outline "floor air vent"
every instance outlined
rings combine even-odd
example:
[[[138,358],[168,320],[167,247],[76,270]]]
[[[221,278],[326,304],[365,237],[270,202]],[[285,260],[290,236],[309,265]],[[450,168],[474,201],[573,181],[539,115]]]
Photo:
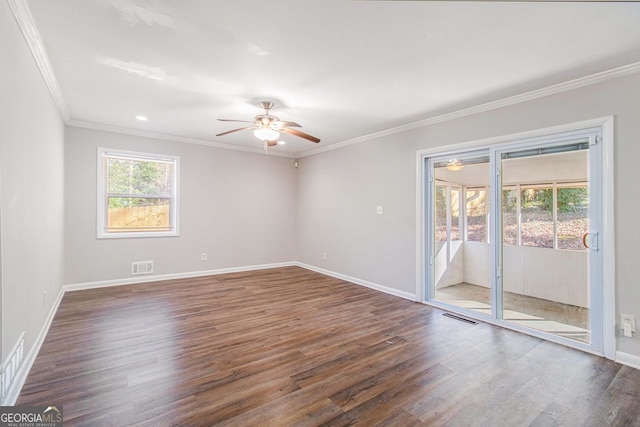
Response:
[[[446,312],[442,314],[444,315],[443,316],[449,317],[463,322],[471,324],[477,324],[478,322],[473,320],[456,315],[451,313]]]
[[[153,273],[154,265],[153,261],[142,261],[140,262],[132,262],[132,267],[131,274],[134,275],[150,274]]]

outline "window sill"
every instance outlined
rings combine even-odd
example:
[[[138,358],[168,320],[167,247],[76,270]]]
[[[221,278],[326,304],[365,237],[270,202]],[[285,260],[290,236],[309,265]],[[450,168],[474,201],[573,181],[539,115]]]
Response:
[[[103,233],[97,233],[97,239],[116,239],[139,238],[146,238],[169,237],[178,237],[180,236],[179,232],[175,231],[169,231],[165,232],[125,232]]]

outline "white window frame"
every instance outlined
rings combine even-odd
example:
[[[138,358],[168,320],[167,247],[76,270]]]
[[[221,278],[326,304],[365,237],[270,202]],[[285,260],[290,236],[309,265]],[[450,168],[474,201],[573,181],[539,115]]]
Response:
[[[97,239],[156,237],[175,237],[179,236],[179,170],[180,158],[176,156],[160,154],[147,153],[105,148],[97,148],[97,155],[97,235]],[[107,225],[108,218],[107,207],[107,171],[105,167],[104,159],[110,156],[117,156],[139,160],[165,162],[173,164],[173,172],[171,189],[170,218],[170,230],[164,231],[141,231],[119,232],[107,232]]]

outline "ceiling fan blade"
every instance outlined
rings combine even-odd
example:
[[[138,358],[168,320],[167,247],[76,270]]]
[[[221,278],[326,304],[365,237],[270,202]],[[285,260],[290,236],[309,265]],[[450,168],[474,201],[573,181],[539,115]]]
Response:
[[[252,121],[241,120],[229,119],[220,119],[219,117],[218,121],[229,122],[233,122],[250,123],[255,123]]]
[[[294,122],[288,121],[276,121],[272,123],[278,128],[289,127],[302,127],[302,126]]]
[[[279,131],[290,134],[309,140],[313,142],[318,143],[320,142],[320,139],[295,129],[283,128]]]
[[[247,129],[250,129],[254,127],[252,126],[248,127],[246,127],[235,129],[218,134],[215,136],[222,136],[239,131]]]
[[[276,140],[272,140],[274,141],[267,141],[267,146],[271,147],[276,146],[278,145],[278,141]]]

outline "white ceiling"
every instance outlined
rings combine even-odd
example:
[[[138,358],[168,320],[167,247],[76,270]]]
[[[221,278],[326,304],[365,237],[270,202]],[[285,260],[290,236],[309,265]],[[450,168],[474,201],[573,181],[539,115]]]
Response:
[[[93,124],[165,134],[179,137],[259,149],[263,146],[248,130],[219,138],[213,135],[240,126],[216,121],[216,117],[249,120],[261,111],[257,104],[264,98],[277,102],[272,114],[301,124],[303,131],[321,138],[320,145],[286,135],[286,144],[273,150],[298,155],[303,152],[597,73],[640,61],[640,3],[576,2],[473,2],[306,0],[26,0],[73,124]],[[136,121],[135,115],[147,115],[147,122]]]

